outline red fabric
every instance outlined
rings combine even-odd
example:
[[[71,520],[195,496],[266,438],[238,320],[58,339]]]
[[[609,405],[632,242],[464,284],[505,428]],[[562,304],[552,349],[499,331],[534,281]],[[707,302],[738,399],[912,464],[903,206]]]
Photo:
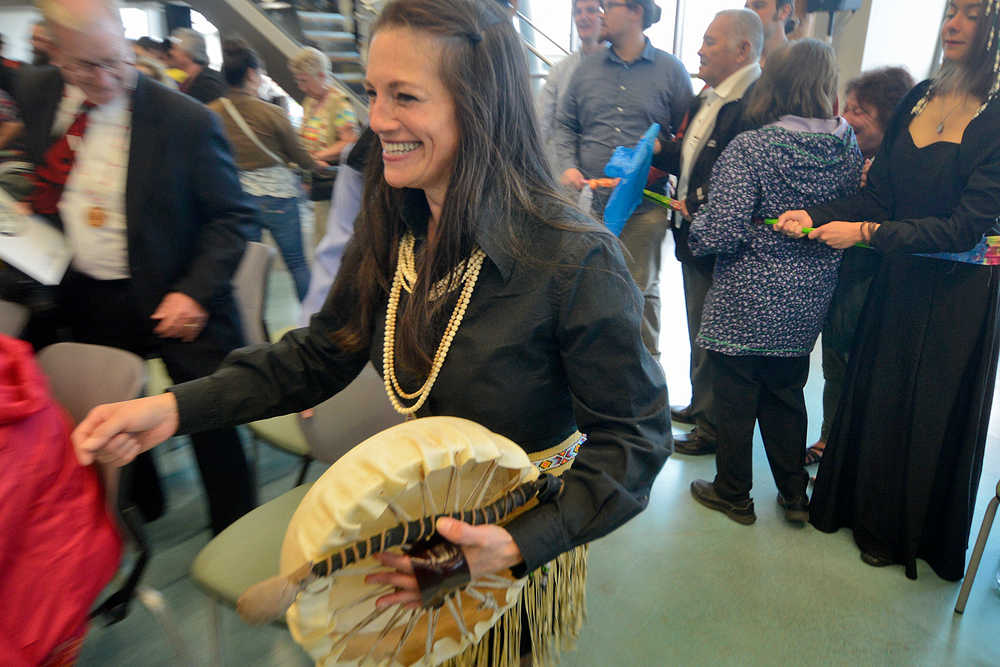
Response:
[[[52,215],[58,212],[57,206],[75,161],[75,152],[68,137],[82,138],[86,129],[88,113],[94,106],[89,103],[85,103],[62,138],[51,145],[44,155],[44,164],[37,166],[34,174],[35,188],[30,199],[34,213]]]
[[[121,540],[106,508],[103,491],[94,468],[78,465],[69,440],[72,425],[65,412],[51,399],[45,379],[34,361],[30,345],[0,334],[0,666],[70,663],[86,630],[87,614],[98,595],[115,573],[121,556]]]

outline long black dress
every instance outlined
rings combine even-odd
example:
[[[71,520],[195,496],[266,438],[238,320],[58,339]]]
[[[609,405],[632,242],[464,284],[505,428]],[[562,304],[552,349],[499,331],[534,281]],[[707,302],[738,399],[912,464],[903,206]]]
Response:
[[[1000,219],[1000,114],[993,104],[969,124],[961,144],[939,142],[918,149],[909,132],[913,106],[926,90],[926,82],[913,90],[897,109],[869,177],[869,185],[859,195],[810,210],[815,225],[837,220],[882,222],[871,243],[883,257],[861,317],[843,393],[820,468],[811,505],[811,522],[827,533],[849,526],[860,549],[905,565],[907,577],[916,578],[915,558],[924,558],[943,579],[958,580],[963,576],[968,539],[982,465],[998,355],[998,288],[1000,269],[916,256],[908,253],[967,250]]]

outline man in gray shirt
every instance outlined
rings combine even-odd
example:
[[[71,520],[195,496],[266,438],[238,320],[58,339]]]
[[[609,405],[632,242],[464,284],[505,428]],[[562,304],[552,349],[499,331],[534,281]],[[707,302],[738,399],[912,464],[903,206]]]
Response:
[[[604,49],[598,38],[602,30],[602,9],[598,0],[572,0],[573,20],[581,42],[580,49],[562,59],[549,70],[544,86],[537,96],[535,102],[540,134],[555,177],[558,178],[564,170],[559,165],[555,151],[555,131],[558,123],[557,114],[559,103],[564,95],[573,73],[583,58]],[[574,162],[565,166],[573,166]]]
[[[610,42],[610,48],[585,57],[574,73],[560,104],[556,129],[556,149],[559,165],[574,165],[562,171],[561,182],[578,190],[584,188],[587,179],[600,177],[616,146],[633,146],[653,122],[661,124],[661,136],[670,138],[684,118],[693,96],[690,78],[678,59],[653,47],[642,32],[660,18],[660,8],[650,0],[603,0],[603,28],[600,40]],[[658,359],[660,250],[667,228],[667,212],[655,205],[642,202],[625,226],[620,238],[630,254],[629,269],[645,298],[643,339],[650,352]],[[600,219],[611,191],[596,191],[592,205],[592,213]],[[665,176],[652,185],[653,189],[663,192],[667,181]]]

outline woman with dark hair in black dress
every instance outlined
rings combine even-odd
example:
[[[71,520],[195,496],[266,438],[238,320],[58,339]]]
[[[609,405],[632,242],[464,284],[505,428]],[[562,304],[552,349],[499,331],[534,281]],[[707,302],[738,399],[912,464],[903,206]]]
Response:
[[[786,211],[776,227],[788,235],[801,236],[803,227],[818,227],[808,237],[841,249],[866,241],[882,258],[859,323],[843,393],[819,471],[811,507],[811,522],[823,532],[852,527],[863,561],[874,566],[904,564],[908,578],[916,578],[916,558],[924,558],[944,580],[961,580],[983,457],[997,364],[999,268],[918,256],[913,253],[960,252],[969,250],[996,225],[1000,211],[1000,107],[997,59],[1000,6],[999,0],[951,0],[942,30],[944,61],[936,77],[917,86],[900,104],[869,173],[867,186],[857,195],[806,211]]]

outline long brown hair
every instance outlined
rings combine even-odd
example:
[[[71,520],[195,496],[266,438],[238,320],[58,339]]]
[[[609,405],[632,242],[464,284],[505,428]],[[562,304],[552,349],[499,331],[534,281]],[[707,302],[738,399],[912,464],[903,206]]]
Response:
[[[510,223],[519,219],[566,229],[595,229],[591,224],[572,217],[555,187],[539,140],[531,98],[527,65],[521,44],[509,20],[496,3],[479,0],[397,0],[387,5],[373,28],[373,36],[388,28],[408,28],[434,36],[441,46],[440,77],[454,100],[459,142],[435,235],[426,243],[418,263],[418,280],[405,309],[401,309],[396,328],[396,352],[400,364],[414,372],[425,371],[448,313],[449,299],[430,300],[430,287],[473,251],[478,224],[502,224],[502,228],[491,229],[491,237],[506,245],[514,256],[530,255],[530,249],[518,240]],[[360,351],[372,337],[374,313],[389,291],[400,241],[407,228],[404,218],[427,219],[427,203],[422,191],[389,187],[384,178],[380,141],[376,140],[366,166],[362,211],[356,224],[355,251],[361,255],[359,270],[348,277],[341,272],[333,288],[353,297],[357,306],[344,326],[332,334],[336,343],[347,351]]]
[[[995,0],[983,3],[973,38],[970,44],[965,58],[961,62],[943,61],[935,75],[934,93],[959,92],[966,92],[981,99],[985,102],[996,95],[1000,89],[1000,67],[998,67],[998,51],[1000,47],[998,31],[1000,27],[1000,4]],[[945,22],[949,19],[946,11]]]

